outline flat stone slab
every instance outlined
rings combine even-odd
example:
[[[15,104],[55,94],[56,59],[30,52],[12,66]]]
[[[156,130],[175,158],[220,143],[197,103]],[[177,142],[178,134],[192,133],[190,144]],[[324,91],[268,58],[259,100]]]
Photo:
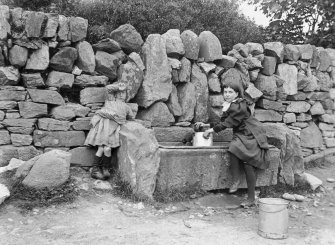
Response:
[[[198,188],[204,190],[212,190],[229,188],[232,182],[231,175],[229,169],[229,156],[227,151],[228,147],[226,146],[200,147],[180,146],[160,146],[160,165],[157,176],[157,190],[161,192],[170,192],[176,190],[181,190]],[[258,170],[256,186],[265,186],[277,184],[277,175],[280,162],[280,150],[274,147],[271,147],[268,153],[268,158],[271,166],[265,170]],[[241,183],[239,188],[247,188],[244,174],[241,178]]]
[[[57,131],[51,132],[47,131],[35,130],[34,133],[33,137],[34,145],[38,147],[69,147],[82,146],[84,145],[85,137],[85,133],[82,131]]]

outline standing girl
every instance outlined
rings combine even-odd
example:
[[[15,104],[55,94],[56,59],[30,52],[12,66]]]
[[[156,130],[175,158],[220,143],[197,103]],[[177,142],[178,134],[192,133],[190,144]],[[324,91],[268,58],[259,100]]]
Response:
[[[126,89],[126,85],[122,83],[114,83],[106,86],[106,100],[104,106],[99,110],[95,114],[92,118],[90,123],[92,127],[87,136],[84,145],[95,146],[99,147],[96,153],[91,171],[91,177],[98,179],[106,179],[110,177],[110,174],[108,170],[111,160],[111,152],[112,148],[120,147],[119,137],[120,125],[124,124],[127,119],[134,119],[135,116],[130,107],[125,103],[127,94]]]
[[[243,96],[243,91],[238,84],[231,83],[223,86],[224,90],[223,94],[224,98],[223,109],[223,114],[220,122],[208,126],[212,127],[204,132],[204,137],[208,138],[211,133],[215,132],[219,132],[227,128],[233,128],[233,139],[230,144],[228,151],[230,158],[231,168],[233,183],[229,189],[229,193],[233,193],[237,191],[240,183],[240,165],[242,165],[245,173],[248,189],[248,196],[247,201],[242,203],[241,206],[248,207],[255,205],[256,169],[264,169],[268,168],[269,164],[265,159],[265,154],[269,147],[267,140],[266,133],[261,123],[257,119],[253,117],[249,108]],[[195,125],[197,127],[208,125],[198,121]]]

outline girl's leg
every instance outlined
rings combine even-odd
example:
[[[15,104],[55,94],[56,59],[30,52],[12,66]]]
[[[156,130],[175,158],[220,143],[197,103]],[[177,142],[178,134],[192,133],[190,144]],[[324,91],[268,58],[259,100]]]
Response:
[[[233,193],[237,191],[240,183],[240,159],[238,158],[233,154],[229,152],[230,160],[230,168],[232,175],[233,183],[229,190],[229,193]]]
[[[99,147],[94,158],[93,165],[91,169],[91,177],[97,179],[103,180],[104,178],[102,171],[102,158],[103,148],[101,147]]]
[[[256,178],[256,174],[255,169],[253,166],[246,164],[244,164],[244,171],[245,169],[246,178],[248,189],[248,201],[253,202],[255,201],[255,194]]]
[[[111,147],[107,146],[104,146],[103,151],[104,151],[104,155],[107,157],[110,157],[111,155]]]
[[[110,177],[111,175],[109,171],[111,159],[111,147],[107,146],[104,146],[104,155],[102,159],[103,164],[102,167],[102,172],[105,179],[111,178]]]
[[[101,157],[102,157],[104,150],[103,146],[99,146],[97,152],[96,151],[96,156]]]

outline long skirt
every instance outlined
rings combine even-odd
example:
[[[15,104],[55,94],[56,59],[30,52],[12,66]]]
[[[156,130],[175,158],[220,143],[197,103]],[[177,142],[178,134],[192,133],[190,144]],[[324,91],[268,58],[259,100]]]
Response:
[[[267,169],[269,165],[266,158],[266,154],[267,150],[260,148],[256,140],[252,134],[250,133],[245,134],[239,133],[235,133],[232,141],[230,144],[228,151],[235,155],[239,159],[247,164],[251,165],[260,169]]]
[[[100,117],[100,119],[98,123],[92,128],[90,130],[87,136],[84,144],[86,145],[95,146],[108,146],[114,148],[120,146],[119,137],[120,125],[114,121],[113,120]]]

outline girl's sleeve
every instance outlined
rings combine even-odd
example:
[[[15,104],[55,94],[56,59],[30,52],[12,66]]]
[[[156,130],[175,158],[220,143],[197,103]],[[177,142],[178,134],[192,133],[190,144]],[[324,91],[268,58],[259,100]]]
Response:
[[[220,122],[214,125],[213,129],[215,132],[219,132],[227,128],[233,128],[239,126],[243,120],[247,117],[248,113],[246,105],[246,103],[242,102],[240,103],[232,103],[228,111],[228,116],[225,118]]]

